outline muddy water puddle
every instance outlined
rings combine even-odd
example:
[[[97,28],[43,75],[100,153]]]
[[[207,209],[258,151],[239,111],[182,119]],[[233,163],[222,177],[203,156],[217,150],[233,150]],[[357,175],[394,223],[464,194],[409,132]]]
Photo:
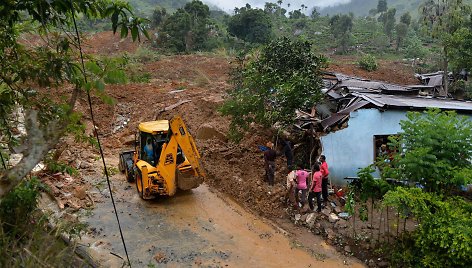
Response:
[[[129,256],[133,267],[218,267],[345,267],[343,258],[319,260],[314,255],[294,245],[292,240],[261,219],[247,212],[237,204],[227,199],[222,199],[203,185],[194,190],[178,193],[175,197],[144,201],[139,198],[133,184],[131,188],[126,182],[114,181],[116,191],[114,195]],[[110,198],[104,198],[102,202],[97,202],[92,214],[84,219],[95,233],[82,238],[82,242],[92,246],[91,255],[104,267],[120,267],[124,261],[118,257],[126,258],[119,234]]]

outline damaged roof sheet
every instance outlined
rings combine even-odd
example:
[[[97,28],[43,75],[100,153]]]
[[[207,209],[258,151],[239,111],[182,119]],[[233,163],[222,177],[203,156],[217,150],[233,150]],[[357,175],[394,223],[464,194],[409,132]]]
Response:
[[[441,98],[424,97],[416,96],[385,95],[383,94],[355,93],[352,93],[353,96],[359,97],[367,101],[380,108],[396,107],[424,109],[425,108],[434,108],[434,107],[445,110],[453,110],[467,112],[472,112],[472,102],[468,101],[463,101]]]

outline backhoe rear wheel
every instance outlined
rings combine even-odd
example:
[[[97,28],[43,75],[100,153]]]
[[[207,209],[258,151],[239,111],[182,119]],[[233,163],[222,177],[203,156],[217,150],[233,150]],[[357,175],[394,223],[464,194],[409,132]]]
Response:
[[[135,177],[136,185],[138,193],[139,196],[143,199],[144,199],[143,195],[144,189],[142,175],[140,171],[138,170],[136,173]]]

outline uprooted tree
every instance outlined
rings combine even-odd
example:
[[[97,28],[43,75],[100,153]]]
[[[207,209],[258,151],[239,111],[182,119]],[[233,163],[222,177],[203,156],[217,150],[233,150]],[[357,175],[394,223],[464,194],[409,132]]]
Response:
[[[54,148],[65,134],[75,134],[77,138],[84,137],[84,128],[80,123],[80,116],[74,112],[74,106],[79,95],[85,92],[96,92],[103,96],[106,75],[108,83],[121,76],[120,72],[109,73],[103,67],[93,63],[93,59],[88,59],[89,70],[82,69],[79,37],[75,22],[75,16],[96,17],[100,18],[111,17],[113,32],[119,30],[123,38],[130,32],[133,40],[139,39],[141,34],[148,36],[142,25],[143,19],[133,17],[129,5],[122,2],[79,0],[24,0],[22,1],[2,1],[0,7],[0,78],[0,151],[13,151],[15,147],[23,156],[18,164],[0,172],[0,199],[9,192]],[[33,46],[20,41],[23,36],[40,39],[39,45]],[[25,127],[24,133],[18,133],[18,128]]]
[[[233,80],[234,86],[221,109],[223,115],[230,115],[232,119],[230,127],[233,134],[245,131],[252,122],[259,123],[269,127],[278,122],[285,126],[292,123],[295,118],[295,110],[300,109],[311,109],[316,102],[320,100],[322,95],[320,90],[322,86],[321,71],[326,65],[326,60],[323,56],[315,54],[311,43],[307,41],[293,40],[286,38],[282,38],[272,41],[267,45],[249,55],[243,55],[238,58],[238,64],[233,73]]]

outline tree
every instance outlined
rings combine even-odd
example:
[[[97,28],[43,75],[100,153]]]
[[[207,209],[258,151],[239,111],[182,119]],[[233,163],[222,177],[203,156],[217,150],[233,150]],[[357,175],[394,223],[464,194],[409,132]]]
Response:
[[[396,154],[392,163],[392,175],[398,179],[421,184],[427,191],[439,193],[448,193],[455,187],[463,185],[471,181],[472,177],[472,165],[470,161],[472,158],[472,121],[465,117],[459,116],[454,112],[442,112],[438,109],[435,109],[426,111],[422,114],[417,112],[408,112],[407,119],[400,122],[402,129],[399,138],[392,140],[392,146],[397,149],[398,154]]]
[[[161,25],[164,22],[168,15],[166,9],[164,8],[158,7],[154,9],[151,20],[151,24],[153,27],[157,27]]]
[[[184,7],[179,9],[166,20],[162,28],[163,33],[162,35],[163,43],[167,46],[179,52],[188,52],[201,49],[205,49],[206,42],[209,36],[210,26],[209,28],[210,23],[209,19],[210,13],[209,7],[200,1],[198,0],[194,0],[191,2],[187,3]]]
[[[74,1],[64,0],[49,1],[45,0],[25,0],[23,1],[3,1],[0,5],[0,73],[0,146],[10,148],[19,144],[24,148],[23,157],[17,165],[6,170],[0,174],[0,198],[17,186],[22,180],[51,150],[55,149],[60,139],[67,134],[75,134],[76,139],[83,139],[84,129],[80,123],[80,116],[73,111],[80,92],[96,92],[102,95],[105,85],[103,77],[105,73],[91,58],[88,65],[94,69],[81,69],[80,56],[82,52],[76,36],[78,32],[75,26],[75,15],[93,18],[111,18],[113,32],[119,30],[124,38],[130,31],[133,40],[140,39],[140,34],[148,35],[142,25],[143,20],[132,15],[129,5],[122,2],[78,0]],[[31,28],[35,28],[34,33],[42,36],[46,43],[35,47],[24,45],[19,39],[20,35],[27,32]],[[24,109],[26,134],[19,138],[11,131],[18,127],[19,122],[12,116],[13,112]],[[64,94],[65,100],[56,96],[58,90],[65,84],[73,85],[73,89],[69,95]]]
[[[296,10],[294,10],[290,12],[289,13],[289,18],[292,19],[298,19],[305,18],[306,16],[306,15],[302,13],[300,9]]]
[[[233,35],[247,42],[263,44],[268,42],[272,36],[272,21],[267,13],[260,9],[252,9],[249,5],[249,9],[247,6],[242,8],[238,9],[238,11],[230,20],[228,24],[228,32]]]
[[[313,20],[317,20],[320,16],[320,14],[316,8],[317,7],[313,7],[312,11],[310,15],[310,16]]]
[[[286,125],[292,123],[295,117],[295,110],[311,108],[315,103],[321,99],[321,90],[322,86],[321,71],[327,62],[323,56],[313,53],[311,43],[307,41],[293,40],[284,37],[272,41],[251,56],[241,56],[238,67],[233,74],[234,89],[229,92],[229,97],[225,102],[221,110],[223,114],[232,116],[231,131],[238,133],[245,130],[251,122],[259,123],[270,126],[277,122]]]
[[[388,9],[388,11],[384,13],[382,13],[378,20],[382,22],[384,27],[384,31],[387,36],[389,37],[391,43],[393,35],[393,31],[395,28],[395,24],[396,20],[395,17],[396,13],[396,9],[394,8],[391,9]]]
[[[444,72],[443,85],[447,95],[448,93],[448,67],[450,59],[450,51],[456,44],[451,41],[456,33],[460,34],[460,30],[467,26],[465,24],[470,17],[470,6],[461,0],[428,0],[421,7],[421,18],[423,26],[426,28],[428,35],[438,42],[438,44],[441,48],[442,56],[442,69]]]
[[[337,40],[339,45],[341,45],[342,51],[344,54],[347,50],[347,48],[352,42],[352,35],[351,33],[353,25],[353,20],[351,16],[345,14],[343,15],[336,15],[331,18],[329,23],[330,25],[331,31],[333,35]]]
[[[396,50],[398,51],[403,42],[403,41],[406,37],[408,32],[408,25],[402,22],[398,24],[395,26],[397,38]]]
[[[386,12],[388,7],[387,6],[387,1],[385,0],[379,0],[378,3],[377,8],[377,12],[380,13]]]
[[[408,26],[410,25],[412,17],[411,19],[411,16],[409,12],[407,12],[403,14],[400,18],[400,22],[406,24]]]

